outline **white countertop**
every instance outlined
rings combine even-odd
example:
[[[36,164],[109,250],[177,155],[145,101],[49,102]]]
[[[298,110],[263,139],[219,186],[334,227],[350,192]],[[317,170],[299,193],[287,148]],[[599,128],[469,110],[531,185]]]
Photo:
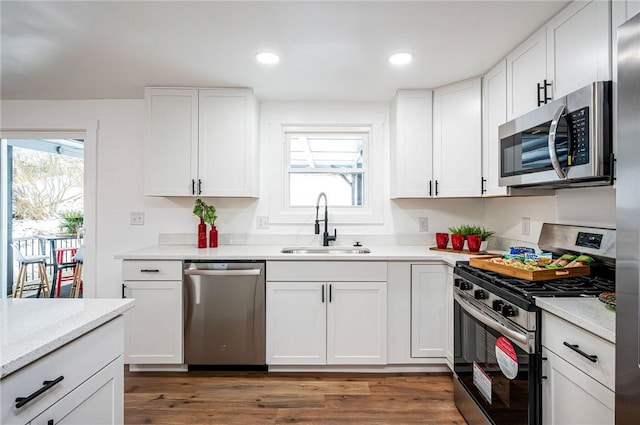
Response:
[[[281,261],[308,261],[312,260],[327,261],[442,261],[454,267],[456,261],[468,260],[469,255],[450,252],[432,250],[425,246],[364,246],[372,251],[368,254],[284,254],[280,252],[286,246],[280,245],[221,245],[217,248],[209,248],[199,249],[192,245],[168,245],[153,246],[123,253],[115,256],[116,259],[137,260],[258,260]]]
[[[131,299],[0,299],[0,379],[40,358],[116,317],[134,306],[135,301]]]
[[[615,333],[615,327],[616,317],[615,312],[608,309],[605,305],[596,298],[570,297],[552,298],[542,297],[536,299],[536,305],[545,310],[582,328],[615,344],[616,340]]]

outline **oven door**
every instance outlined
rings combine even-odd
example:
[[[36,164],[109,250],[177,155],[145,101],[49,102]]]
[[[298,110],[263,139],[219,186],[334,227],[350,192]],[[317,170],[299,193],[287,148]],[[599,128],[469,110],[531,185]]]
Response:
[[[470,424],[485,423],[500,425],[539,424],[540,412],[540,389],[538,374],[540,359],[535,333],[518,329],[514,326],[505,327],[495,313],[455,293],[454,298],[454,350],[455,354],[454,369],[457,380],[455,390],[464,394],[455,393],[456,404]]]

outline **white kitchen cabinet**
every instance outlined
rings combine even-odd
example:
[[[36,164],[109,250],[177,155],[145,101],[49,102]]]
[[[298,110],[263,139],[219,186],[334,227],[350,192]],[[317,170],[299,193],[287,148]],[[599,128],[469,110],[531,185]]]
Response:
[[[429,90],[398,90],[391,104],[390,117],[391,157],[391,198],[422,198],[432,196],[433,190],[432,141],[432,100],[433,92]]]
[[[542,381],[542,401],[543,405],[542,422],[546,425],[565,425],[569,424],[592,425],[609,425],[615,423],[615,393],[611,390],[596,381],[573,365],[547,349],[543,347],[542,354],[546,359],[543,363],[542,375],[547,377]]]
[[[596,81],[611,79],[611,44],[610,39],[611,17],[611,3],[607,1],[592,0],[588,1],[574,1],[546,24],[547,38],[547,79],[553,82],[553,95],[554,99],[565,95]]]
[[[135,298],[137,307],[126,314],[125,363],[132,364],[183,364],[183,309],[182,286],[182,261],[155,261],[123,260],[123,269],[124,294],[126,298]]]
[[[582,87],[594,81],[611,79],[611,4],[607,1],[590,0],[592,1],[574,1],[507,56],[507,118],[510,120],[538,107],[538,99],[544,100],[543,88],[545,80],[550,85],[547,89],[547,98],[555,99]]]
[[[259,158],[257,132],[257,102],[251,89],[234,88],[220,89],[147,88],[145,92],[147,124],[144,149],[145,179],[145,194],[155,196],[258,197],[258,168]]]
[[[123,352],[124,318],[117,317],[2,379],[2,390],[0,394],[0,423],[7,425],[40,424],[66,424],[70,425],[105,424],[117,425],[124,423],[124,397]],[[48,389],[20,408],[16,408],[16,398],[25,397],[44,387],[43,381],[58,381]]]
[[[615,415],[615,345],[571,323],[543,310],[542,321],[542,342],[543,350],[542,377],[542,415],[544,424],[555,425],[573,424],[598,425],[613,424]]]
[[[506,61],[502,60],[483,77],[483,121],[482,144],[482,181],[483,185],[482,192],[483,196],[502,196],[507,195],[507,187],[499,187],[501,153],[500,149],[499,126],[507,121],[506,66]]]
[[[382,365],[387,363],[387,332],[386,263],[382,262],[271,262],[267,263],[266,319],[267,365]]]
[[[447,316],[448,312],[447,303],[447,266],[442,264],[434,264],[430,265],[411,265],[411,357],[446,358],[448,340],[447,335],[448,329]]]
[[[547,68],[546,39],[546,29],[543,27],[537,31],[508,55],[506,59],[507,75],[507,119],[510,120],[538,107],[538,92],[537,85],[542,84],[546,77]]]
[[[446,302],[445,300],[446,310],[445,309],[446,317],[445,321],[446,325],[446,356],[447,364],[452,372],[454,368],[454,309],[453,290],[454,284],[453,267],[447,265]]]
[[[479,196],[481,192],[482,181],[481,166],[482,135],[481,110],[481,78],[474,78],[436,89],[433,94],[434,101],[433,110],[433,154],[434,196],[439,197],[462,197]]]

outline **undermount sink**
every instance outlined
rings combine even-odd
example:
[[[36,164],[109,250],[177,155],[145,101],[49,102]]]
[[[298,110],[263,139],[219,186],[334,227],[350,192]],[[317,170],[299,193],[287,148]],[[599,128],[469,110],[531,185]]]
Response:
[[[281,250],[281,253],[288,254],[315,254],[336,255],[359,254],[368,254],[371,252],[368,248],[360,247],[288,247]]]

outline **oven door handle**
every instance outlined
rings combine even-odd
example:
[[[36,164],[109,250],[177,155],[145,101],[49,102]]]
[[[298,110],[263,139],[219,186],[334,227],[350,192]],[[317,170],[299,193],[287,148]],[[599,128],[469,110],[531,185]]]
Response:
[[[500,333],[514,340],[523,346],[528,347],[528,337],[501,324],[495,321],[478,311],[459,295],[454,292],[454,298],[465,311],[466,312],[482,323]]]
[[[563,105],[558,108],[551,122],[550,127],[548,139],[548,148],[552,166],[558,177],[562,179],[566,179],[566,173],[562,168],[559,162],[556,149],[556,141],[557,129],[562,115],[565,111],[565,106]]]

